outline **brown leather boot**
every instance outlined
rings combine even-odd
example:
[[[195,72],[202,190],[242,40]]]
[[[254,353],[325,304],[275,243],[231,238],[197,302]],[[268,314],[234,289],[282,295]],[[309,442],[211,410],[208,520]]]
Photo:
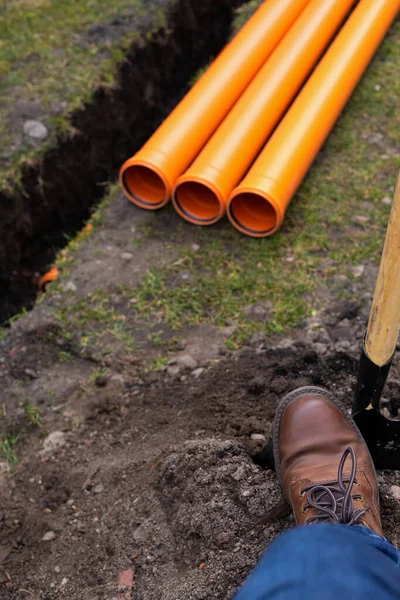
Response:
[[[291,505],[298,525],[321,523],[364,524],[382,536],[379,502],[379,493],[374,466],[367,447],[356,425],[337,399],[327,391],[314,387],[304,387],[291,392],[281,402],[277,410],[274,426],[274,453],[276,469],[284,494]]]

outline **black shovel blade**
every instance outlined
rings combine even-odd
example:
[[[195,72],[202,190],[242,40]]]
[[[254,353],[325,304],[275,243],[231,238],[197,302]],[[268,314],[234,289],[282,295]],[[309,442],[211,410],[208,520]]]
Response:
[[[364,410],[353,416],[353,418],[361,432],[368,447],[376,468],[385,470],[400,470],[400,421],[387,419],[373,408],[369,410]]]

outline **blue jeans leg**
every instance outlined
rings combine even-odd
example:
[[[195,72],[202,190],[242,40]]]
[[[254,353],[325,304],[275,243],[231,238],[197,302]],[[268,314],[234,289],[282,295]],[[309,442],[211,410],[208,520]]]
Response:
[[[366,527],[356,525],[352,526],[321,524],[296,528],[282,535],[273,542],[254,571],[237,594],[235,600],[400,600],[400,552],[385,539]]]

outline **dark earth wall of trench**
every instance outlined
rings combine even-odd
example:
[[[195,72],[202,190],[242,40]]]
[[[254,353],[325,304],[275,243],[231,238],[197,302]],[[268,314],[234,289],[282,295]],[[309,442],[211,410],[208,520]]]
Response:
[[[71,124],[79,133],[71,138],[60,140],[56,146],[45,154],[37,164],[23,169],[21,185],[17,191],[8,195],[0,192],[0,324],[23,308],[31,308],[35,301],[36,291],[30,276],[33,271],[44,272],[54,259],[56,251],[66,244],[67,237],[79,231],[93,208],[103,196],[106,182],[114,180],[123,161],[138,150],[187,90],[191,76],[221,50],[229,38],[235,8],[246,2],[242,0],[179,0],[169,11],[166,28],[159,31],[142,48],[140,44],[132,45],[119,69],[115,88],[111,90],[98,89],[90,103],[72,115]]]

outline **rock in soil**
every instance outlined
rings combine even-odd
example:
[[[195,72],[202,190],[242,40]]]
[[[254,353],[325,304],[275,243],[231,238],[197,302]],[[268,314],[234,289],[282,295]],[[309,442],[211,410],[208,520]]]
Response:
[[[66,435],[61,431],[53,431],[48,435],[44,441],[42,453],[45,454],[50,454],[53,452],[58,450],[63,447],[66,443]]]
[[[24,134],[36,141],[41,141],[47,138],[48,134],[48,130],[46,126],[41,123],[41,122],[33,120],[27,120],[23,126],[23,130]]]

